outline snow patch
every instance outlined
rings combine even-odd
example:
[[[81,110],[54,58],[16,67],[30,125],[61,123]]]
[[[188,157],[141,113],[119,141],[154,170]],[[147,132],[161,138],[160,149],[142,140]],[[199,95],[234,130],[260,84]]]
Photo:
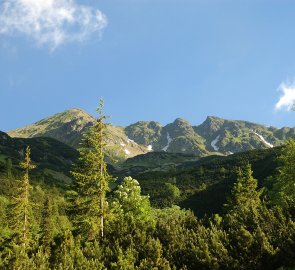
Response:
[[[161,149],[166,152],[167,152],[168,149],[172,141],[172,137],[171,139],[169,132],[167,132],[167,142],[168,142],[166,146],[163,148]]]
[[[121,143],[119,144],[123,147],[127,146],[123,143]]]
[[[138,144],[134,141],[135,140],[129,139],[127,140],[128,144],[130,143],[134,144]]]
[[[256,136],[258,136],[261,141],[266,145],[271,148],[275,147],[274,146],[274,145],[266,141],[264,137],[263,136],[259,134],[254,131],[253,131]]]
[[[211,145],[215,151],[218,151],[219,149],[220,148],[216,146],[217,142],[219,141],[220,135],[218,135],[211,143]]]
[[[129,150],[125,148],[124,150],[126,155],[130,155],[130,151]]]
[[[153,149],[152,145],[148,145],[147,148],[148,151],[153,151]]]

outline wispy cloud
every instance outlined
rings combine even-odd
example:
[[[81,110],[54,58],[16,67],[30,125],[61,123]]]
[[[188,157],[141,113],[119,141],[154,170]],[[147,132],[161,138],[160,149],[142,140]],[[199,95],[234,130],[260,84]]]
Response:
[[[69,42],[81,42],[87,40],[91,34],[95,33],[101,35],[102,30],[107,26],[107,18],[101,11],[88,6],[78,4],[73,0],[5,0],[0,6],[0,34],[5,35],[17,35],[21,34],[33,39],[38,45],[45,45],[50,47],[50,49],[54,49],[63,44]]]
[[[294,83],[290,84],[282,83],[281,84],[279,87],[279,91],[283,92],[282,93],[281,97],[280,97],[278,102],[276,103],[275,108],[277,110],[282,110],[284,109],[288,111],[292,110],[293,107],[294,109],[295,99],[295,85]]]

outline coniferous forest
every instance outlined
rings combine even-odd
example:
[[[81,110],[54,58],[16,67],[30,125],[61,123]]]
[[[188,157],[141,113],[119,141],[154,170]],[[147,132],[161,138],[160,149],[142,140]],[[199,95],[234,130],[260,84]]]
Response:
[[[73,181],[62,191],[58,187],[42,185],[42,179],[31,179],[31,173],[38,168],[31,159],[31,150],[29,146],[25,150],[23,161],[19,165],[22,174],[16,175],[10,159],[6,160],[5,172],[1,175],[0,212],[0,269],[119,269],[123,270],[134,269],[252,269],[295,269],[295,141],[290,139],[285,143],[276,159],[278,167],[272,177],[268,177],[267,185],[261,186],[253,175],[250,162],[231,169],[235,179],[230,193],[220,212],[197,216],[198,209],[186,210],[176,205],[178,201],[172,198],[181,196],[179,189],[169,182],[166,186],[170,192],[162,203],[152,203],[148,194],[142,193],[140,182],[129,175],[118,181],[108,168],[105,150],[106,142],[106,118],[103,114],[103,105],[101,101],[98,110],[98,117],[95,124],[84,135],[80,149],[78,162],[72,166],[71,173]]]

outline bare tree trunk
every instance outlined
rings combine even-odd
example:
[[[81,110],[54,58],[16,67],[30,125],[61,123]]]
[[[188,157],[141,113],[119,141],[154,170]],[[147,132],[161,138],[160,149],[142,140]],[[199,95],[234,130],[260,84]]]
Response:
[[[103,160],[101,160],[100,169],[100,177],[101,175],[100,188],[101,192],[100,195],[100,199],[101,217],[101,236],[103,239],[104,235],[104,200],[103,195],[104,197],[103,187],[104,189],[103,182]],[[103,154],[103,142],[102,137],[103,139],[103,133],[102,126],[103,124],[101,119],[100,140],[101,138],[100,147],[101,155],[103,158],[102,152]]]
[[[29,160],[27,160],[27,166],[25,178],[25,201],[24,216],[23,233],[23,245],[24,249],[26,248],[27,236],[27,229],[28,215],[27,211],[28,197],[28,185],[27,180],[28,182],[28,176]]]
[[[101,236],[103,239],[104,235],[104,212],[103,214],[104,208],[104,204],[103,199],[101,196],[100,203],[102,213],[101,214]]]
[[[25,206],[24,213],[24,219],[23,234],[23,243],[22,243],[25,250],[26,246],[26,242],[27,236],[26,230],[27,232],[27,209]]]

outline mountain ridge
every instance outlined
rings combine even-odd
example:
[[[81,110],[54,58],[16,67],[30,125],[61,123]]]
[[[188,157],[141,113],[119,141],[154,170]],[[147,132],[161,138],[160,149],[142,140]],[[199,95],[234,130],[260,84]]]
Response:
[[[204,122],[198,125],[194,125],[182,118],[177,118],[171,123],[164,126],[156,121],[139,121],[125,127],[107,124],[107,130],[108,136],[107,143],[110,151],[115,152],[115,156],[121,161],[134,156],[147,153],[153,151],[161,151],[165,152],[193,154],[201,157],[215,154],[220,155],[228,155],[234,153],[255,149],[263,149],[272,147],[282,145],[287,138],[295,138],[295,128],[286,127],[280,128],[265,126],[264,125],[241,120],[229,120],[214,116],[207,116]],[[73,147],[78,148],[83,134],[88,128],[94,124],[95,118],[80,108],[73,108],[46,118],[39,121],[33,124],[6,132],[12,137],[32,138],[33,137],[50,137],[56,139]]]

